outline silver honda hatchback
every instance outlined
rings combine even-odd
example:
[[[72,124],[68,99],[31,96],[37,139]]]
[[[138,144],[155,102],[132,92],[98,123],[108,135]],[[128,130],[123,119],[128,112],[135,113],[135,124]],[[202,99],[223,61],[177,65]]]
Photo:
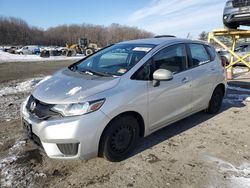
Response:
[[[211,46],[202,42],[170,37],[145,39],[122,42],[105,48],[57,72],[39,83],[32,93],[23,103],[21,108],[22,124],[31,139],[42,146],[49,157],[59,159],[89,159],[96,156],[103,157],[110,161],[121,161],[130,156],[140,137],[144,137],[168,125],[197,112],[204,110],[209,113],[217,113],[220,109],[226,90],[225,72],[219,56]]]

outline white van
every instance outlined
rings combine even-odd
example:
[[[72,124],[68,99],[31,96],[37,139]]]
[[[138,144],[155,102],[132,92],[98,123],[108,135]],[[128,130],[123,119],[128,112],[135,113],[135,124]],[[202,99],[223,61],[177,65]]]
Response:
[[[15,51],[16,54],[26,54],[24,55],[33,54],[39,54],[40,53],[40,49],[39,46],[33,45],[31,46],[24,46],[21,48]]]

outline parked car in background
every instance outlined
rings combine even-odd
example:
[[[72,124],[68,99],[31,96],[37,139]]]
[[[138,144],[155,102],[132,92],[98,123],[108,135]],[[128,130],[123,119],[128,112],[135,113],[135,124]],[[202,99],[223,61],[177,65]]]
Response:
[[[103,49],[59,71],[41,82],[21,106],[22,123],[31,139],[42,146],[49,157],[57,159],[88,159],[99,156],[111,161],[120,161],[126,159],[134,149],[140,137],[144,137],[168,125],[202,110],[212,114],[219,112],[226,89],[225,70],[221,64],[221,59],[213,47],[203,42],[169,37],[145,39],[122,42]]]
[[[250,44],[246,43],[247,44],[242,44],[240,45],[235,49],[235,53],[242,57],[243,56],[250,53]],[[225,51],[220,51],[218,52],[221,57],[225,59],[223,60],[225,60],[228,65],[231,59],[231,54],[229,52]],[[246,61],[250,63],[250,57],[249,57],[245,59]],[[243,65],[243,63],[239,62],[238,65]],[[236,58],[233,59],[236,60]]]
[[[40,52],[40,47],[35,45],[30,45],[32,46],[24,46],[21,48],[15,51],[16,54],[22,54],[26,55],[31,54],[39,54]]]
[[[250,26],[250,0],[230,0],[228,1],[227,1],[224,9],[223,18],[224,25],[229,28],[235,29],[239,27],[241,25]]]
[[[19,49],[19,47],[17,46],[4,46],[3,49],[4,52],[6,52],[14,54],[17,49]]]

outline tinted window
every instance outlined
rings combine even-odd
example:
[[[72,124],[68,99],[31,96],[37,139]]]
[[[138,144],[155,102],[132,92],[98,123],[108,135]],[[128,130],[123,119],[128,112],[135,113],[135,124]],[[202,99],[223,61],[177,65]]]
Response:
[[[191,44],[189,45],[190,47],[191,55],[193,66],[197,66],[201,65],[210,61],[210,58],[204,46],[205,45],[199,44]]]
[[[243,46],[239,46],[239,47],[235,49],[235,52],[247,52],[247,47],[249,46],[245,45],[241,45]]]
[[[216,53],[215,49],[210,46],[206,46],[211,58],[211,61],[214,61],[216,57],[217,51]]]
[[[174,45],[166,48],[156,54],[153,59],[155,64],[155,70],[160,69],[166,69],[172,71],[173,73],[177,73],[187,69],[187,59],[185,45],[183,44],[177,44],[179,45]]]

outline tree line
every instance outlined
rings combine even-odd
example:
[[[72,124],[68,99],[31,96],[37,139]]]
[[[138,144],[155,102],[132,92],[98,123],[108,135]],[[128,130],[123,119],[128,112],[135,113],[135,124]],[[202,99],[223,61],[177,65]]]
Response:
[[[88,38],[91,42],[95,43],[99,46],[102,47],[118,42],[126,40],[131,40],[141,38],[145,38],[152,37],[153,33],[140,29],[136,27],[132,27],[116,24],[112,24],[109,26],[96,25],[83,23],[84,24],[59,25],[61,26],[51,27],[45,30],[37,27],[31,26],[25,21],[21,19],[12,17],[0,17],[0,45],[42,45],[65,46],[65,44],[74,44],[78,42],[78,38]]]
[[[231,47],[232,43],[232,39],[230,37],[226,36],[217,36],[217,40],[218,39],[222,42],[229,47]],[[208,35],[209,33],[205,31],[203,31],[199,34],[198,39],[199,40],[201,40],[206,42],[207,40],[208,42]],[[212,40],[211,43],[214,47],[218,48],[222,48],[221,46]],[[239,40],[239,42],[243,42],[245,41]]]

